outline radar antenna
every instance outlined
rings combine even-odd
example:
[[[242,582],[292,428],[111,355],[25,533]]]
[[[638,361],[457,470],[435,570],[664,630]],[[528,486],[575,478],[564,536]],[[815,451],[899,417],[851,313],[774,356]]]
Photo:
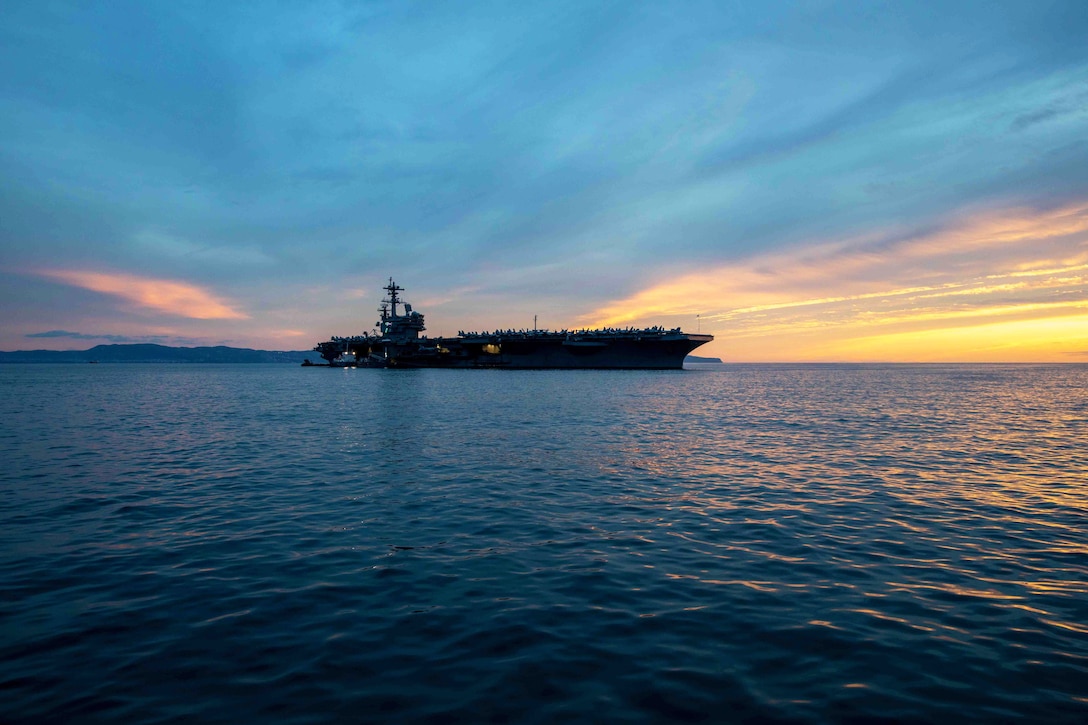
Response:
[[[391,315],[396,318],[397,315],[397,304],[401,301],[398,295],[398,291],[403,291],[403,288],[395,284],[391,276],[389,279],[389,283],[384,289],[389,293],[389,297],[387,301],[391,306]]]

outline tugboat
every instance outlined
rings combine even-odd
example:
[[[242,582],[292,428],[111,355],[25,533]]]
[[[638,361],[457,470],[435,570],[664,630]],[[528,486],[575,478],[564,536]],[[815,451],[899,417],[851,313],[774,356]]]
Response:
[[[712,335],[684,333],[679,328],[667,329],[661,327],[564,330],[498,330],[491,332],[459,332],[456,337],[429,338],[420,334],[425,330],[424,317],[398,295],[404,290],[391,279],[384,288],[387,294],[379,309],[378,329],[374,333],[345,337],[335,337],[317,344],[314,349],[332,367],[562,369],[682,369],[684,359],[692,350],[714,339]],[[403,304],[403,315],[397,308]]]

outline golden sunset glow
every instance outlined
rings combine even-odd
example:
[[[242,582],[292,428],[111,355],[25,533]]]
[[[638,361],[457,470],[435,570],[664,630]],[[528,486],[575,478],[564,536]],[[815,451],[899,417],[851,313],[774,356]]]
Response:
[[[248,319],[248,315],[234,309],[227,303],[202,287],[178,281],[147,278],[128,274],[70,270],[39,270],[36,274],[77,287],[117,297],[145,308],[182,317],[205,320],[218,319]]]
[[[1088,203],[1040,212],[1013,210],[964,217],[937,233],[896,240],[892,234],[812,245],[794,252],[756,257],[663,283],[606,307],[602,315],[582,322],[597,325],[647,324],[664,319],[692,330],[697,314],[702,331],[714,333],[718,339],[701,350],[728,360],[767,361],[1067,361],[1088,360]]]

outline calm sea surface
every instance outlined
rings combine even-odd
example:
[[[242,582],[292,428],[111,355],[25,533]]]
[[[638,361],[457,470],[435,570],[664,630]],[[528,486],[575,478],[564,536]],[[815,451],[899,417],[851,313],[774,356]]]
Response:
[[[1072,722],[1088,720],[1088,366],[696,366],[683,372],[417,371],[303,369],[294,366],[114,365],[0,365],[0,721],[344,721],[593,722],[923,720]]]

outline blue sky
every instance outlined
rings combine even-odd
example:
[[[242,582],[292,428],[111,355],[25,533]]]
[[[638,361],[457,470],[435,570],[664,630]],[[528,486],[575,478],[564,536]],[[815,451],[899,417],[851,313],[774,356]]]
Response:
[[[307,350],[317,340],[370,329],[385,279],[395,277],[435,334],[494,327],[568,327],[597,324],[697,325],[719,337],[707,350],[728,359],[937,359],[953,339],[972,339],[961,359],[1088,359],[1088,2],[255,3],[5,3],[0,26],[0,349],[75,348],[122,340]],[[1049,336],[1025,346],[1014,337],[1047,328]]]

